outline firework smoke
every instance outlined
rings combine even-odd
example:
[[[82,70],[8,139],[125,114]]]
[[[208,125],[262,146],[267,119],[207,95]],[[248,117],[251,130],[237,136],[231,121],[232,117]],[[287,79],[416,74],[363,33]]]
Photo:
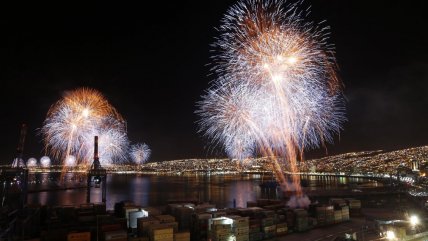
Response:
[[[336,75],[335,60],[332,46],[328,44],[328,28],[304,20],[308,12],[299,10],[301,2],[287,5],[283,0],[242,0],[230,8],[223,19],[219,30],[219,36],[213,45],[214,49],[212,72],[218,77],[199,103],[200,129],[216,145],[221,144],[231,158],[245,159],[259,153],[269,156],[282,156],[290,163],[290,172],[298,172],[296,162],[299,155],[306,148],[316,148],[328,142],[332,142],[334,134],[338,133],[345,118],[341,84]],[[285,180],[277,162],[273,164],[275,171],[279,180],[284,184]],[[298,184],[298,177],[293,181]]]

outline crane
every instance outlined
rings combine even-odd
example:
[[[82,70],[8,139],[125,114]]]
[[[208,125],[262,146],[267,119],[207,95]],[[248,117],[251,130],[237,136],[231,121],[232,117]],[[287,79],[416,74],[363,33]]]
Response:
[[[106,169],[102,168],[99,160],[98,149],[98,136],[94,136],[94,159],[93,163],[88,171],[87,176],[87,203],[90,203],[91,197],[91,183],[94,182],[94,187],[99,189],[102,184],[102,197],[101,199],[103,203],[106,203],[106,180],[107,176]]]
[[[24,122],[21,126],[21,128],[19,140],[18,145],[16,151],[17,151],[17,155],[12,164],[12,167],[15,168],[20,167],[24,167],[26,166],[24,161],[23,158],[23,153],[25,141],[27,130],[27,126]]]
[[[26,205],[27,201],[28,170],[23,159],[23,155],[24,145],[27,129],[27,125],[25,123],[21,125],[20,136],[18,145],[17,149],[17,154],[13,162],[11,167],[5,167],[0,169],[0,173],[1,193],[1,206],[3,207],[7,205],[17,206],[17,208],[22,208]],[[17,197],[19,197],[19,202],[17,202]]]

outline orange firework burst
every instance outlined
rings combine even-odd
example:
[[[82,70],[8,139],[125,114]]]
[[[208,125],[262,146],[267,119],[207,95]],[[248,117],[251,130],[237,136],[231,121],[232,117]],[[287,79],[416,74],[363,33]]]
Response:
[[[101,93],[95,90],[87,88],[80,88],[75,90],[66,92],[61,100],[54,104],[49,111],[42,130],[47,151],[52,154],[55,158],[64,162],[71,155],[75,156],[79,165],[89,165],[91,160],[92,140],[94,135],[99,135],[101,140],[110,140],[104,148],[100,143],[100,150],[103,150],[104,156],[100,156],[100,161],[105,164],[112,163],[114,159],[123,158],[126,154],[128,142],[126,135],[125,123],[122,117],[116,110],[104,97]],[[109,148],[113,143],[116,148]]]

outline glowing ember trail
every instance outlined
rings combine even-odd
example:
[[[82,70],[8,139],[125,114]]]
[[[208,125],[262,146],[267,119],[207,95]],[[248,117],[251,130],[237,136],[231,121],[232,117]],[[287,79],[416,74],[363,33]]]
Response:
[[[280,0],[242,0],[229,9],[222,20],[222,25],[218,28],[219,36],[213,45],[214,50],[212,71],[217,77],[199,103],[200,131],[210,138],[214,145],[222,145],[231,158],[244,159],[260,154],[273,157],[273,171],[284,189],[295,191],[298,198],[302,196],[298,175],[291,175],[293,183],[291,188],[283,174],[279,161],[283,161],[289,172],[298,173],[297,161],[306,148],[317,148],[328,142],[333,142],[333,136],[338,133],[344,120],[344,103],[342,93],[342,85],[336,76],[336,68],[333,47],[327,43],[328,37],[328,27],[320,27],[324,24],[305,21],[308,11],[300,10],[301,2],[290,4]]]

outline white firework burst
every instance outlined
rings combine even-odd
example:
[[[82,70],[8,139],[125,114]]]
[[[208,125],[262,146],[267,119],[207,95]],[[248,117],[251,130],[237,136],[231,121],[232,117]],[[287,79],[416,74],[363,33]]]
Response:
[[[332,46],[328,42],[328,27],[304,21],[308,11],[299,11],[301,2],[287,5],[283,0],[242,0],[230,8],[223,19],[219,31],[219,36],[214,44],[213,66],[212,71],[218,77],[199,103],[200,131],[210,138],[215,145],[221,144],[230,157],[243,159],[249,157],[259,151],[267,154],[284,155],[291,159],[295,159],[295,153],[307,148],[315,148],[326,142],[332,142],[334,134],[340,131],[344,119],[344,103],[342,95],[342,86],[336,75],[335,59]]]
[[[142,164],[146,162],[149,158],[151,154],[151,151],[148,145],[144,143],[140,143],[142,144],[136,144],[131,146],[130,153],[132,159],[134,163],[138,164]]]

